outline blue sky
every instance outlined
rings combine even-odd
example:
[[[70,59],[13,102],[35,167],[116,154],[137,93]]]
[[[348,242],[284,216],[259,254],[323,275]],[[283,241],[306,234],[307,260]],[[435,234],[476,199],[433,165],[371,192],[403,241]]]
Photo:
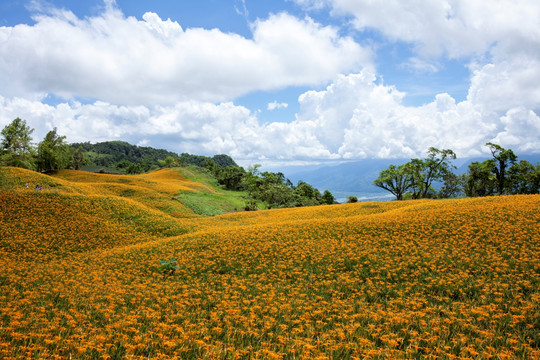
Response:
[[[0,127],[19,115],[34,128],[38,139],[54,126],[71,141],[124,140],[136,144],[206,155],[227,153],[243,164],[303,164],[371,158],[398,158],[420,156],[431,146],[454,149],[459,157],[486,154],[485,142],[492,141],[524,153],[540,153],[540,12],[540,4],[532,0],[502,1],[430,0],[411,2],[375,2],[364,0],[269,0],[129,1],[5,0],[0,5]]]

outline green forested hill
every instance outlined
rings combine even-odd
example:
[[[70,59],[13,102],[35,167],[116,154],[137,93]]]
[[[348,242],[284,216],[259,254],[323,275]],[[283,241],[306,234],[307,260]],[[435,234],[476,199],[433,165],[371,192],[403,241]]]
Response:
[[[108,141],[94,144],[88,142],[70,144],[75,148],[80,148],[84,151],[85,165],[86,170],[95,171],[103,170],[106,172],[116,172],[139,173],[167,165],[174,165],[183,164],[190,165],[205,166],[212,162],[222,167],[231,165],[238,166],[230,156],[222,154],[211,157],[183,153],[179,155],[171,151],[149,147],[144,147],[133,145],[123,141]]]

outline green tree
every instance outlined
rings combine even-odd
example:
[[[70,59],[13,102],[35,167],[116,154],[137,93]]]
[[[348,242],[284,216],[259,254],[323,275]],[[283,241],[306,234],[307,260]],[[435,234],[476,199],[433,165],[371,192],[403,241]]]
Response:
[[[220,170],[217,175],[217,179],[220,184],[225,186],[226,189],[237,191],[242,189],[242,182],[246,173],[245,173],[244,169],[238,166],[230,165]]]
[[[25,168],[35,170],[35,152],[31,135],[34,130],[27,125],[25,120],[22,120],[18,117],[1,130],[2,140],[0,143],[0,164],[6,166],[12,166]]]
[[[55,128],[47,133],[43,141],[38,144],[37,167],[39,171],[55,171],[67,168],[71,161],[71,147],[65,143],[65,136],[58,136],[56,128]]]
[[[497,182],[497,193],[501,195],[507,192],[508,185],[506,177],[507,173],[507,167],[517,161],[517,157],[511,149],[506,149],[494,143],[489,142],[485,145],[489,147],[489,148],[495,161],[492,171],[495,174]]]
[[[174,167],[180,166],[181,162],[181,161],[178,157],[168,156],[167,156],[165,160],[164,160],[167,167],[171,168]]]
[[[492,172],[493,167],[495,166],[495,162],[492,158],[483,162],[472,162],[468,167],[469,172],[466,178],[464,189],[465,194],[470,197],[483,196],[489,196],[495,194],[496,188],[496,180],[495,176]]]
[[[434,147],[430,147],[428,151],[428,157],[422,160],[418,159],[412,159],[410,163],[413,176],[411,186],[414,190],[413,194],[413,198],[427,198],[429,193],[433,191],[432,185],[434,181],[443,180],[444,176],[451,172],[452,165],[451,165],[450,161],[456,159],[456,155],[452,150],[448,149],[440,150]]]
[[[81,166],[83,166],[85,162],[84,152],[81,146],[80,146],[75,149],[72,148],[71,159],[71,161],[69,167],[75,170],[80,170]]]
[[[347,197],[347,203],[356,203],[358,202],[358,198],[355,196],[351,195]]]
[[[510,194],[538,194],[540,191],[540,163],[536,167],[526,160],[522,160],[517,163],[514,163],[508,170],[508,178],[507,187]]]
[[[328,204],[328,205],[336,203],[335,202],[335,198],[332,193],[328,190],[326,190],[323,192],[322,199],[322,203],[324,204]]]
[[[464,190],[465,184],[467,177],[465,174],[457,175],[451,172],[447,172],[443,177],[443,185],[439,191],[437,195],[441,198],[447,198],[456,197],[462,195]]]
[[[305,182],[300,180],[294,188],[294,194],[296,198],[295,206],[310,206],[319,205],[324,202],[321,194],[319,190],[315,188],[311,185]]]
[[[249,166],[245,175],[242,182],[242,187],[248,191],[249,196],[257,198],[257,194],[262,184],[262,180],[259,176],[260,173],[259,168],[262,166],[259,164],[255,164]]]
[[[284,184],[278,184],[272,183],[263,187],[259,190],[257,198],[267,203],[269,208],[274,208],[289,207],[294,205],[294,200],[295,198],[292,189]]]
[[[386,169],[381,171],[378,178],[374,180],[374,185],[390,192],[395,196],[397,200],[402,200],[405,193],[411,188],[412,184],[412,179],[411,175],[408,165],[404,164],[399,166],[391,165]]]
[[[138,163],[128,162],[127,167],[126,165],[125,172],[128,174],[140,174],[144,172],[144,168]]]

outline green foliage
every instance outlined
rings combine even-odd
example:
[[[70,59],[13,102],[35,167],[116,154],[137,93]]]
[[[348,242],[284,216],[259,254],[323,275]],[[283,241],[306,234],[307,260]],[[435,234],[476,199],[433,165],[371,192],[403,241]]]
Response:
[[[466,180],[464,190],[466,195],[471,197],[478,196],[489,196],[494,194],[496,190],[496,177],[491,173],[495,165],[493,158],[482,162],[473,162],[468,166],[469,170],[469,173]]]
[[[32,141],[31,135],[34,130],[27,126],[26,121],[19,118],[17,118],[1,130],[2,139],[0,143],[0,165],[9,166],[20,167],[28,169],[35,170],[35,158],[34,160],[35,150]]]
[[[335,203],[335,199],[331,192],[329,190],[325,190],[322,196],[322,203],[325,204],[329,204],[327,205],[333,204]]]
[[[152,270],[155,272],[161,273],[164,277],[174,275],[175,271],[179,269],[181,269],[175,264],[177,263],[177,259],[172,258],[169,260],[161,260],[160,262],[160,266],[158,267],[154,267],[150,270]]]
[[[43,141],[38,144],[37,165],[38,171],[55,171],[67,168],[71,162],[72,156],[71,147],[64,142],[65,136],[58,135],[56,128],[55,128],[47,133]]]
[[[255,200],[248,200],[245,205],[244,210],[247,211],[254,211],[259,210],[259,209]]]
[[[238,167],[238,166],[234,160],[228,155],[223,154],[213,155],[212,159],[216,164],[222,168],[225,168],[229,166]]]
[[[428,157],[425,159],[412,159],[407,165],[409,173],[413,199],[433,197],[434,191],[432,187],[433,182],[441,180],[448,174],[453,166],[450,164],[450,160],[456,159],[455,153],[449,149],[440,150],[431,146],[428,151]]]
[[[227,191],[223,193],[216,193],[208,191],[202,191],[198,192],[190,191],[186,191],[180,194],[178,198],[182,204],[192,210],[195,214],[203,216],[214,216],[237,211],[244,208],[245,198],[243,193],[237,192]]]
[[[220,184],[224,186],[228,189],[237,191],[242,189],[242,182],[246,174],[244,169],[238,166],[229,165],[218,172],[216,176]]]
[[[137,173],[149,171],[153,166],[164,167],[180,166],[182,162],[177,154],[161,149],[156,149],[149,147],[140,147],[121,141],[109,141],[92,144],[88,142],[71,144],[72,146],[82,148],[86,159],[86,165],[104,168],[114,168],[119,169],[125,172],[129,169],[133,173]],[[130,168],[130,164],[134,164],[138,165]]]
[[[442,198],[450,198],[457,197],[463,194],[466,180],[467,176],[465,174],[457,175],[451,172],[447,172],[443,177],[443,185],[439,191],[437,197]]]
[[[517,162],[510,167],[508,171],[508,182],[507,191],[511,194],[536,194],[540,192],[540,163],[534,166],[529,162],[525,160],[521,160],[519,163]]]
[[[381,171],[378,178],[374,180],[374,185],[390,192],[395,196],[396,196],[397,200],[402,200],[404,195],[406,191],[410,189],[412,185],[412,178],[410,174],[410,166],[404,164],[399,166],[391,165],[386,169]]]
[[[517,156],[513,152],[511,149],[506,149],[496,144],[489,142],[485,145],[489,147],[495,161],[492,171],[495,175],[497,182],[496,181],[497,191],[499,195],[504,194],[508,192],[509,185],[506,178],[507,172],[507,168],[510,164],[514,164],[517,160]]]
[[[249,167],[247,171],[240,167],[230,165],[225,168],[212,169],[219,183],[227,189],[238,191],[246,191],[249,197],[255,200],[264,202],[268,208],[278,208],[302,206],[312,206],[327,203],[326,201],[334,201],[332,194],[328,192],[326,200],[323,197],[317,189],[302,181],[295,187],[291,181],[281,172],[259,172],[260,165],[256,164]],[[244,207],[251,210],[257,208],[248,204]]]
[[[81,167],[85,164],[85,160],[84,153],[82,147],[78,146],[80,147],[74,148],[72,148],[71,161],[69,167],[75,170],[80,170]]]
[[[474,162],[469,165],[469,173],[465,176],[464,185],[464,191],[467,196],[486,196],[508,194],[536,194],[540,192],[540,163],[535,166],[524,160],[517,162],[517,157],[511,149],[506,149],[496,144],[489,142],[485,144],[490,148],[493,158],[481,162]]]
[[[351,196],[353,195],[349,196],[348,195],[347,202],[348,203],[354,203],[358,202],[358,198],[355,196]]]
[[[435,197],[435,191],[432,185],[435,181],[445,181],[447,186],[438,196],[444,196],[457,193],[451,171],[454,166],[449,162],[457,157],[451,149],[440,150],[431,146],[428,151],[428,157],[424,159],[412,159],[408,162],[399,166],[392,165],[388,168],[380,172],[379,177],[374,181],[374,185],[391,192],[399,201],[405,198],[418,199]],[[412,193],[407,194],[408,190]]]
[[[88,143],[90,142],[73,144],[74,147],[82,147],[86,160],[85,170],[91,171],[94,167],[119,169],[122,173],[133,174],[137,174],[165,167],[176,167],[188,165],[194,165],[202,168],[206,168],[217,174],[220,169],[230,166],[239,167],[230,156],[222,154],[211,157],[190,154],[184,153],[180,155],[163,149],[156,149],[149,147],[140,147],[121,141],[110,141],[93,144]]]

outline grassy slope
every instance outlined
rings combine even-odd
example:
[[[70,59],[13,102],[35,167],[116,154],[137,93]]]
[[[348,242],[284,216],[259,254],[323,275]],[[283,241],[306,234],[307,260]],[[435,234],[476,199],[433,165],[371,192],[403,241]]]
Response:
[[[215,217],[197,217],[175,197],[183,191],[210,193],[213,185],[192,174],[166,170],[138,176],[99,175],[67,171],[51,177],[18,169],[0,168],[0,358],[158,358],[317,358],[425,358],[429,356],[447,358],[538,358],[540,354],[540,196],[522,196],[433,201],[365,203],[227,214]],[[178,258],[178,272],[169,278],[151,271],[162,259]],[[24,187],[25,182],[45,184],[40,194]]]
[[[246,195],[244,192],[230,191],[222,189],[214,178],[200,169],[193,166],[189,166],[178,169],[184,176],[192,181],[206,185],[208,187],[197,192],[189,191],[182,191],[179,196],[179,200],[196,214],[206,216],[211,216],[220,215],[226,213],[241,211],[245,208],[246,200]]]

